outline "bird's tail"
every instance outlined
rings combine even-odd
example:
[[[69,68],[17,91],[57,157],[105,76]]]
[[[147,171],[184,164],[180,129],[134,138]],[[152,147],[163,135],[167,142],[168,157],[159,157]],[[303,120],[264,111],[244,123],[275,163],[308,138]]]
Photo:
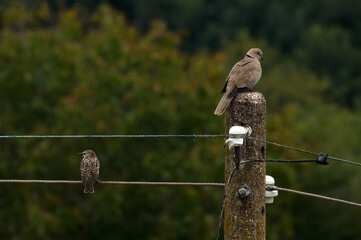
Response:
[[[225,93],[221,99],[218,105],[215,110],[214,114],[217,115],[222,115],[225,111],[228,106],[233,98],[234,97],[229,97],[227,93]]]
[[[94,185],[92,181],[83,181],[84,187],[84,193],[94,193]]]

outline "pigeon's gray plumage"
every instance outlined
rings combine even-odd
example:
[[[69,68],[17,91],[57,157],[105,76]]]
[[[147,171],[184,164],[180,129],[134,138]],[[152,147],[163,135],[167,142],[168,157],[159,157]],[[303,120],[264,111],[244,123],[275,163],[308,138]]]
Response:
[[[263,59],[263,54],[260,48],[251,48],[247,53],[245,57],[240,61],[235,64],[231,70],[226,80],[224,87],[220,93],[225,93],[224,94],[217,107],[214,113],[216,115],[221,115],[223,114],[233,98],[236,95],[237,89],[244,88],[252,88],[259,80],[262,74],[262,70],[261,65],[259,59]]]

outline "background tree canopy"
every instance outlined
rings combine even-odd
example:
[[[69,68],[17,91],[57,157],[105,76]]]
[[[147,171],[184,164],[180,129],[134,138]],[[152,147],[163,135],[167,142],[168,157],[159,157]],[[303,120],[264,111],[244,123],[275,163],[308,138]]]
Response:
[[[252,47],[259,47],[264,51],[263,77],[255,89],[263,93],[267,100],[267,136],[269,140],[318,152],[322,151],[334,156],[360,161],[361,123],[360,42],[361,2],[349,0],[345,2],[319,0],[307,3],[296,1],[210,1],[120,1],[71,1],[1,1],[0,58],[0,134],[181,134],[224,133],[224,119],[212,114],[220,98],[219,92],[230,69]],[[214,239],[223,188],[115,186],[97,185],[94,196],[84,195],[80,185],[32,184],[1,184],[0,237],[6,239]],[[224,138],[200,139],[190,139],[0,139],[0,173],[2,179],[80,179],[80,157],[75,153],[93,148],[101,162],[100,180],[192,181],[222,182],[224,171]],[[361,235],[357,220],[361,218],[361,211],[345,205],[282,193],[267,209],[267,239],[360,239]],[[275,177],[277,185],[361,202],[360,182],[361,178],[360,169],[332,161],[327,167],[309,164],[287,165],[267,164],[267,173]],[[266,157],[294,159],[310,157],[268,145]]]

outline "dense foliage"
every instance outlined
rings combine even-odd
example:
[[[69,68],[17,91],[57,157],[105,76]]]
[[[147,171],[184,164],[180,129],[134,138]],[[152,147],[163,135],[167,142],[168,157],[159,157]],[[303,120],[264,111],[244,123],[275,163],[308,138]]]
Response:
[[[223,133],[224,119],[213,115],[226,74],[234,62],[242,58],[246,50],[254,46],[262,47],[266,61],[262,62],[264,74],[256,89],[262,92],[267,100],[267,135],[269,140],[355,160],[360,159],[361,129],[359,67],[361,54],[355,45],[359,40],[352,34],[353,24],[329,27],[339,22],[332,16],[331,8],[317,16],[315,8],[325,5],[324,1],[313,2],[316,6],[294,8],[292,13],[298,21],[286,14],[285,8],[292,5],[269,1],[266,9],[255,7],[263,1],[239,2],[246,16],[233,12],[238,8],[219,3],[207,4],[203,1],[175,1],[171,4],[164,1],[154,1],[164,4],[164,9],[148,4],[153,10],[143,9],[147,1],[123,1],[115,7],[127,9],[125,15],[107,5],[97,5],[97,0],[89,10],[79,6],[65,10],[40,2],[34,8],[18,3],[7,5],[1,11],[0,50],[0,134],[180,134]],[[97,185],[94,196],[84,195],[80,185],[46,184],[1,184],[0,237],[6,239],[213,239],[222,195],[222,188],[154,187]],[[94,149],[101,162],[100,180],[190,181],[223,182],[224,160],[223,139],[198,139],[189,139],[0,139],[0,176],[5,179],[80,179],[80,158],[76,153],[86,149]],[[267,208],[267,234],[269,239],[357,239],[361,237],[361,230],[357,223],[361,216],[361,212],[351,207],[324,201],[280,193],[275,202]],[[267,164],[267,172],[276,178],[277,185],[328,195],[360,202],[361,171],[354,167],[333,162],[328,166],[301,164],[295,166]],[[296,152],[268,146],[267,153],[268,158],[310,158]],[[212,25],[222,48],[211,53],[205,49],[215,42],[210,36]],[[203,22],[210,17],[194,18],[197,14],[223,14],[214,19],[214,25]],[[157,12],[173,17],[150,22]],[[270,8],[279,13],[268,17],[274,21],[259,22],[269,14]],[[319,22],[305,29],[302,23]],[[278,21],[284,22],[286,28],[277,28]],[[183,30],[177,34],[168,29]],[[218,35],[220,28],[227,33]],[[184,48],[195,50],[185,53]]]
[[[292,58],[299,64],[311,70],[320,77],[328,77],[332,83],[323,94],[328,100],[352,108],[361,106],[361,99],[358,94],[361,90],[361,84],[358,78],[361,72],[361,35],[357,33],[361,32],[361,2],[357,0],[347,0],[343,1],[327,0],[302,1],[288,0],[241,0],[228,0],[225,4],[223,0],[132,0],[61,0],[46,0],[53,12],[74,6],[78,6],[84,13],[95,10],[100,3],[107,2],[124,13],[129,20],[143,32],[147,31],[151,26],[152,20],[157,19],[166,22],[170,29],[179,33],[183,40],[180,46],[183,51],[194,52],[202,48],[213,49],[220,49],[235,41],[239,29],[245,29],[255,37],[267,39],[268,44],[275,49],[279,49],[283,55]],[[36,3],[41,3],[45,0],[21,0],[32,6]],[[51,21],[57,21],[53,17]]]

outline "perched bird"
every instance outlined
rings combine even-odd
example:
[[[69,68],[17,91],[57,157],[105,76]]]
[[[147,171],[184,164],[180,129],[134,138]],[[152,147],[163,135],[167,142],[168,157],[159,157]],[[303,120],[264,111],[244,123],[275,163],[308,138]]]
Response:
[[[95,152],[91,150],[86,150],[78,154],[83,154],[83,158],[81,162],[81,169],[80,167],[82,179],[84,187],[84,193],[94,193],[94,186],[97,181],[97,179],[99,175],[99,171],[100,165],[99,161],[96,156]]]
[[[221,92],[224,94],[219,103],[214,113],[216,115],[221,115],[223,114],[233,98],[238,93],[240,88],[252,88],[259,80],[262,74],[262,69],[260,64],[259,59],[263,59],[263,54],[260,48],[251,48],[247,53],[245,57],[234,65],[229,74],[225,82],[225,84]]]

